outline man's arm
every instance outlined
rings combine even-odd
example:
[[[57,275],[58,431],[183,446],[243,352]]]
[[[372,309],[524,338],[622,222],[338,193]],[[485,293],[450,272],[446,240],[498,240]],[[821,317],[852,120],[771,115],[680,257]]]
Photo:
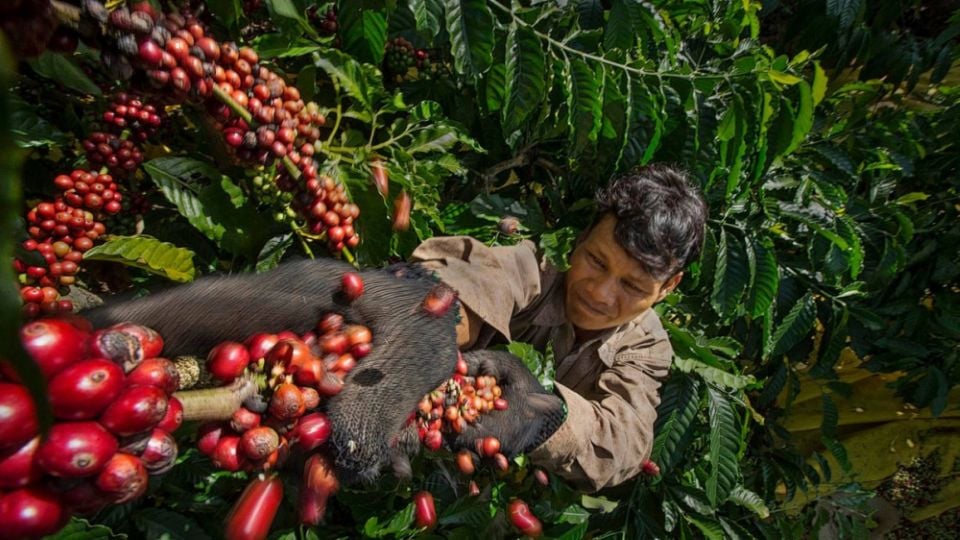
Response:
[[[668,373],[673,353],[668,341],[664,340],[636,352],[627,352],[619,354],[613,365],[602,374],[597,384],[601,397],[590,400],[558,383],[555,390],[566,403],[568,411],[566,420],[550,438],[528,454],[532,461],[548,469],[571,482],[579,488],[589,492],[620,484],[639,473],[652,448],[661,381]]]

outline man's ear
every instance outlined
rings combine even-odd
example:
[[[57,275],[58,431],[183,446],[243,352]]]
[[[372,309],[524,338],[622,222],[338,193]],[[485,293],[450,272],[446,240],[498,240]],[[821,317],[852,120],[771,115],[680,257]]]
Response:
[[[673,276],[666,280],[661,288],[656,301],[657,302],[661,301],[677,287],[681,281],[683,276],[683,271],[680,271]]]

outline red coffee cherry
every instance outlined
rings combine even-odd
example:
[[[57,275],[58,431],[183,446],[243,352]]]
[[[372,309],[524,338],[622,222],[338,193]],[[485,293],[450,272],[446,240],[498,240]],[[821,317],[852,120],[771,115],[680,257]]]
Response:
[[[446,314],[449,310],[456,298],[456,293],[451,287],[443,283],[437,283],[431,290],[424,299],[422,305],[425,312],[430,316],[439,318]]]
[[[137,339],[140,344],[145,359],[153,358],[157,357],[161,354],[164,343],[162,336],[153,329],[132,323],[121,323],[110,327],[112,329],[131,336]]]
[[[223,383],[229,383],[238,377],[243,373],[250,361],[250,356],[246,347],[239,343],[227,341],[220,344],[211,350],[207,358],[207,370],[213,377]]]
[[[145,493],[148,483],[148,473],[141,460],[137,457],[122,453],[116,453],[107,463],[103,470],[97,475],[95,483],[97,487],[105,493],[114,504],[122,504],[137,499]]]
[[[163,419],[157,424],[156,428],[173,434],[180,426],[183,420],[183,406],[179,399],[172,396],[168,398],[168,405],[167,412]]]
[[[266,458],[278,448],[280,443],[279,436],[276,431],[269,427],[265,426],[261,426],[247,431],[242,435],[240,443],[240,449],[246,458],[256,461]]]
[[[46,319],[27,323],[20,330],[21,343],[26,351],[38,364],[46,377],[50,378],[70,364],[80,360],[85,357],[87,351],[89,335],[65,321],[57,319]],[[57,290],[50,288],[56,296]]]
[[[211,458],[216,467],[232,472],[239,471],[243,465],[243,457],[239,450],[240,437],[234,434],[222,435]]]
[[[364,290],[364,284],[362,278],[358,273],[352,272],[348,272],[343,275],[342,282],[342,290],[344,295],[348,301],[353,301],[360,297]]]
[[[113,362],[103,359],[93,359],[79,362],[69,366],[58,374],[49,382],[48,395],[55,416],[62,419],[75,420],[94,419],[117,398],[125,386],[123,370]]]
[[[277,418],[286,420],[298,418],[305,412],[305,405],[302,394],[297,386],[289,383],[285,383],[280,385],[276,388],[270,401],[269,409],[271,414]]]
[[[44,472],[37,465],[35,457],[40,445],[40,437],[36,437],[17,449],[12,450],[0,455],[0,489],[10,489],[24,487],[39,480]]]
[[[149,358],[140,363],[136,368],[127,375],[127,381],[128,385],[140,385],[153,386],[159,388],[168,394],[172,394],[179,389],[179,373],[172,361],[163,358]]]
[[[116,438],[96,422],[75,422],[55,423],[38,450],[36,458],[39,466],[47,473],[59,477],[75,478],[96,475],[117,451],[118,444]]]
[[[154,475],[165,473],[173,467],[176,461],[178,450],[176,440],[168,432],[155,428],[152,432],[145,449],[139,456],[149,474]]]
[[[206,422],[200,426],[197,433],[197,447],[200,452],[208,456],[212,456],[222,435],[230,432],[228,423],[220,421]]]
[[[0,382],[0,450],[14,449],[19,448],[25,443],[37,435],[38,431],[35,404],[27,389],[22,385],[11,383]]]
[[[414,494],[415,516],[415,523],[418,528],[431,528],[436,525],[437,517],[434,501],[431,492],[423,490]]]
[[[32,486],[13,491],[0,497],[0,521],[3,525],[3,533],[6,538],[37,538],[51,534],[60,529],[69,517],[57,495],[46,488],[38,486]]]
[[[472,475],[475,471],[475,466],[472,454],[469,450],[462,450],[457,454],[456,459],[457,465],[461,473],[465,475]]]
[[[108,405],[100,417],[100,423],[112,432],[118,435],[131,435],[153,429],[165,416],[168,408],[167,395],[163,390],[152,386],[131,386],[123,390],[114,402]]]
[[[522,499],[514,499],[508,503],[507,514],[512,525],[518,529],[523,534],[532,538],[537,538],[542,535],[542,525],[538,518],[531,512],[527,504]]]
[[[297,426],[290,435],[290,439],[292,443],[297,445],[308,453],[323,444],[328,440],[332,432],[332,426],[328,418],[324,413],[317,412],[303,416],[298,423]]]
[[[283,497],[283,484],[277,476],[272,475],[268,478],[258,477],[253,479],[248,485],[227,516],[224,531],[225,539],[266,539]]]

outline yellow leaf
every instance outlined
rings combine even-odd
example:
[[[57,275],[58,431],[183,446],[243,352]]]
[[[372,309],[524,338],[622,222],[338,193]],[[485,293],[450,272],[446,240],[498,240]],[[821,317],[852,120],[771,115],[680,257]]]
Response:
[[[789,74],[775,70],[770,70],[768,73],[771,79],[779,83],[787,85],[793,85],[798,83],[802,81],[802,79],[794,75]]]

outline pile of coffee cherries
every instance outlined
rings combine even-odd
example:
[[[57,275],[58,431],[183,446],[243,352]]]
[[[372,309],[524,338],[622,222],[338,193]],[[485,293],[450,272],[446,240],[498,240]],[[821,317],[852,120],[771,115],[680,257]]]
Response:
[[[72,514],[91,514],[110,504],[120,504],[139,498],[146,491],[149,475],[167,472],[175,462],[178,447],[171,433],[179,427],[183,409],[172,395],[179,385],[178,372],[170,361],[159,357],[164,341],[155,331],[129,323],[95,331],[83,319],[74,317],[59,319],[42,319],[25,324],[20,331],[21,343],[45,376],[55,422],[41,441],[34,402],[9,364],[0,364],[3,380],[0,384],[0,517],[5,538],[37,537],[57,531]]]

